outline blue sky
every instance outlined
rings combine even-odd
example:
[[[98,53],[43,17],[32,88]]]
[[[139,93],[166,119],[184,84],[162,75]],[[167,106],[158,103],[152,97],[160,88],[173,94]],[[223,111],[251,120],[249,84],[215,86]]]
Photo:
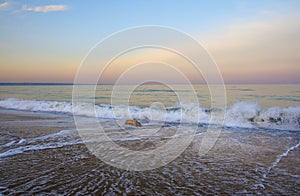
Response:
[[[229,62],[223,63],[222,57],[222,45],[228,46],[229,44],[223,42],[229,31],[247,31],[247,24],[269,23],[273,27],[277,21],[285,21],[298,16],[300,1],[242,1],[201,1],[197,0],[177,1],[166,0],[116,1],[111,0],[93,1],[77,1],[67,0],[57,1],[53,0],[35,1],[12,1],[0,0],[0,53],[1,57],[0,64],[2,71],[1,82],[14,81],[71,82],[77,67],[82,59],[97,42],[115,32],[127,28],[143,25],[159,25],[168,26],[188,33],[204,44],[215,58],[217,62],[223,70],[226,78],[226,73],[230,78],[226,70],[226,64],[234,64]],[[236,32],[242,37],[236,37],[242,41],[244,35],[256,30],[256,26],[246,32]],[[251,36],[252,41],[268,39],[259,35],[255,37]],[[277,27],[288,31],[294,31],[293,27]],[[245,81],[233,80],[231,82],[242,82],[251,83],[251,77]],[[293,64],[290,72],[300,71]],[[275,32],[274,39],[281,39],[284,43],[286,38],[279,38]],[[290,82],[300,82],[293,79]],[[245,65],[248,59],[244,60]],[[285,79],[284,83],[289,82]],[[269,54],[268,50],[264,51]]]

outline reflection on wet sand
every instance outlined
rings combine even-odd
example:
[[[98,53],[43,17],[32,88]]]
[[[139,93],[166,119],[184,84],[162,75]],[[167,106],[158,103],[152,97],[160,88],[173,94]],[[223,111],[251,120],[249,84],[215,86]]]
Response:
[[[298,166],[300,162],[300,135],[296,132],[252,129],[227,129],[222,132],[215,145],[207,155],[198,156],[199,146],[206,132],[204,127],[199,127],[193,141],[185,151],[173,161],[165,166],[152,170],[140,172],[115,168],[103,162],[93,155],[83,143],[76,130],[71,116],[52,114],[0,110],[1,119],[0,126],[1,139],[0,144],[0,190],[3,195],[28,194],[74,194],[78,193],[85,194],[127,194],[144,195],[163,194],[167,195],[174,194],[188,195],[211,194],[250,194],[295,195],[300,192],[299,184],[300,170]],[[151,128],[156,125],[148,125],[149,131],[147,131],[147,123],[140,132],[130,127],[120,134],[117,127],[108,121],[102,123],[111,129],[106,132],[118,145],[135,150],[147,150],[157,148],[176,135],[171,127],[165,126],[161,132],[151,133]],[[103,153],[109,155],[109,149]]]

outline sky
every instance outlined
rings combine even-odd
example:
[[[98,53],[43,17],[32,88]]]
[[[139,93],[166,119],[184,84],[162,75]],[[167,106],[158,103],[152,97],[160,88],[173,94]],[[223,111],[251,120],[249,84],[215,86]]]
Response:
[[[92,48],[100,41],[116,32],[134,27],[148,25],[166,26],[187,33],[200,43],[208,52],[219,68],[225,83],[244,84],[269,83],[300,83],[300,19],[300,1],[278,0],[248,0],[209,1],[189,0],[183,1],[177,0],[102,0],[98,1],[70,0],[0,0],[0,82],[45,82],[72,83],[81,64]],[[151,74],[173,81],[181,82],[178,76],[170,66],[147,63],[133,69],[132,66],[142,62],[136,61],[137,57],[147,59],[152,58],[156,60],[170,59],[171,64],[177,57],[164,51],[146,49],[141,51],[135,51],[122,57],[111,64],[106,70],[101,82],[106,83],[113,83],[119,78],[121,73],[118,76],[118,66],[123,65],[131,71],[128,75],[128,82],[133,82]],[[185,70],[184,74],[194,83],[203,83],[203,77],[192,70],[184,61],[176,60],[176,62],[181,62],[180,67]],[[90,76],[87,72],[86,74],[87,83]]]

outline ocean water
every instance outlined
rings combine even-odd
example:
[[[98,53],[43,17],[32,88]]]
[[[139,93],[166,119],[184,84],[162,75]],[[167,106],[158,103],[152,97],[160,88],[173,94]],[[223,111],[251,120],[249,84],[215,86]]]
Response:
[[[241,101],[253,103],[258,103],[262,108],[275,107],[288,107],[299,106],[300,98],[300,84],[285,85],[281,84],[277,85],[273,84],[271,85],[226,85],[227,106],[233,106],[236,102]],[[14,98],[26,100],[55,101],[59,101],[70,102],[72,99],[72,95],[73,85],[0,85],[0,99],[2,100],[10,98]],[[130,101],[130,105],[143,106],[148,106],[155,102],[160,102],[168,106],[173,106],[177,102],[176,91],[186,92],[188,88],[184,85],[174,85],[174,90],[164,85],[143,85],[137,87],[132,94]],[[109,104],[111,101],[111,93],[114,87],[113,85],[98,85],[95,93],[95,97],[91,97],[91,99],[95,99],[95,104]],[[193,87],[197,94],[200,104],[204,107],[210,107],[210,94],[206,85],[194,85]],[[126,84],[122,88],[127,89]]]
[[[75,115],[95,116],[95,112],[98,118],[153,120],[159,121],[209,124],[211,110],[217,110],[220,108],[212,108],[210,93],[206,85],[195,85],[194,88],[199,103],[188,102],[187,100],[179,100],[177,92],[189,95],[188,88],[184,85],[175,85],[172,90],[170,87],[162,85],[144,85],[136,87],[129,97],[122,96],[122,92],[127,93],[128,86],[124,86],[118,87],[118,94],[114,96],[114,85],[105,85],[97,86],[95,92],[95,96],[84,98],[84,102],[75,105],[80,109],[73,110],[72,105],[72,94],[73,86],[69,85],[61,86],[53,85],[51,86],[44,85],[40,86],[0,86],[0,107],[10,109],[33,111],[52,112],[72,114],[75,111]],[[300,130],[300,85],[226,85],[226,97],[227,103],[224,119],[224,126],[232,127],[265,128],[270,128],[286,130]],[[89,86],[81,86],[82,90],[94,91]]]
[[[159,194],[186,195],[225,194],[271,194],[298,195],[300,191],[300,170],[298,166],[300,162],[300,85],[226,85],[227,108],[213,108],[209,91],[205,85],[194,85],[198,103],[178,99],[178,92],[189,94],[186,85],[175,85],[172,90],[169,86],[147,84],[136,87],[129,97],[123,98],[122,93],[126,94],[127,85],[119,86],[117,96],[113,95],[114,85],[98,85],[94,97],[84,97],[85,102],[76,103],[75,111],[72,102],[72,85],[8,85],[0,86],[0,106],[3,114],[22,116],[18,119],[1,119],[0,126],[1,130],[0,151],[1,176],[0,191],[4,194],[98,194],[140,194],[155,195]],[[211,125],[221,130],[208,153],[200,154],[202,142],[207,139],[212,111],[223,114],[217,117],[224,119],[224,124]],[[136,119],[142,123],[142,128],[124,125],[125,119]],[[92,120],[95,116],[104,132],[98,133]],[[80,116],[80,126],[76,128],[72,115]],[[82,85],[82,91],[92,90],[87,86]],[[117,144],[122,150],[116,149],[114,145],[105,145],[109,143]],[[144,152],[156,152],[160,152],[153,156]],[[188,140],[188,146],[182,145]],[[171,143],[171,148],[164,147]],[[153,169],[145,169],[153,165]],[[11,171],[21,171],[16,174]]]

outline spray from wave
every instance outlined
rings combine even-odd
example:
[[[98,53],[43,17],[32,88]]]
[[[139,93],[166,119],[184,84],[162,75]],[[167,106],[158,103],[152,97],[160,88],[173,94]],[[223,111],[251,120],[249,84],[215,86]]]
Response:
[[[96,116],[100,118],[122,119],[135,118],[133,119],[150,120],[172,122],[197,123],[204,124],[208,124],[210,120],[210,115],[212,110],[218,111],[218,108],[203,108],[198,105],[200,104],[182,104],[179,106],[165,108],[163,107],[149,107],[129,106],[101,104],[95,105],[91,103],[77,103],[73,107],[71,102],[46,101],[30,100],[25,100],[12,98],[0,100],[0,107],[10,109],[23,110],[73,114],[75,115]],[[224,126],[229,127],[256,128],[265,128],[285,130],[300,130],[300,107],[288,107],[286,108],[274,107],[262,109],[257,103],[238,102],[233,105],[226,108]]]

